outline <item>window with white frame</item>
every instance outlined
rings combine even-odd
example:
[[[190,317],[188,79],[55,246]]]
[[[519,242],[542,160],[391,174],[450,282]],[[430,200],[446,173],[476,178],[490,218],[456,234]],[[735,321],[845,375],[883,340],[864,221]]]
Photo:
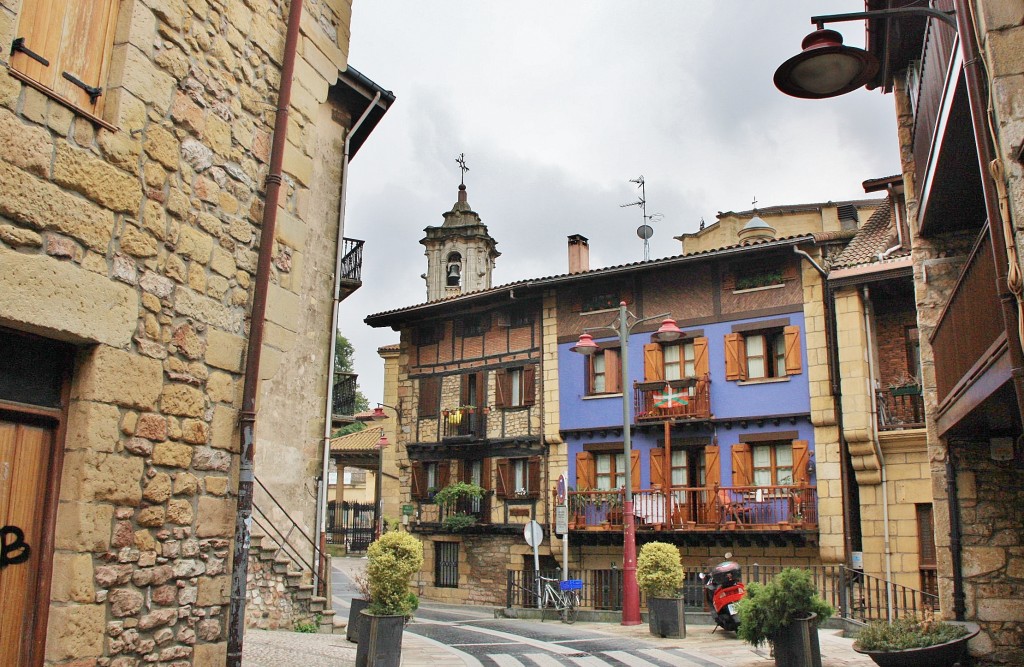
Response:
[[[793,466],[792,445],[788,442],[756,444],[751,445],[753,482],[755,486],[793,485]]]
[[[614,490],[625,487],[625,460],[624,453],[595,453],[594,457],[596,489],[601,490]]]

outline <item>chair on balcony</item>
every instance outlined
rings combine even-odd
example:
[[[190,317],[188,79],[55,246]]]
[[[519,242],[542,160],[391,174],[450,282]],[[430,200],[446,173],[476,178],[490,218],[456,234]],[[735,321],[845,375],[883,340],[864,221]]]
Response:
[[[734,500],[727,489],[722,488],[717,491],[717,501],[720,509],[721,523],[732,521],[742,524],[750,522],[752,510],[746,503]]]

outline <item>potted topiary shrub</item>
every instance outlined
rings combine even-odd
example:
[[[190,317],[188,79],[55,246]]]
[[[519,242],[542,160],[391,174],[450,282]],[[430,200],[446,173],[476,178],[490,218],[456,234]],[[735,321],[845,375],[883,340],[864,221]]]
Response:
[[[855,651],[869,656],[874,662],[882,667],[937,667],[943,665],[963,664],[967,657],[967,642],[979,633],[979,628],[975,623],[937,621],[930,619],[919,620],[913,617],[894,620],[891,624],[884,621],[873,621],[861,631],[853,647]]]
[[[649,629],[651,634],[662,637],[685,638],[686,634],[684,600],[679,592],[683,582],[684,574],[678,549],[670,544],[659,542],[650,542],[641,547],[637,561],[636,573],[638,586],[646,593],[649,616]]]
[[[776,667],[821,667],[821,660],[817,626],[832,615],[833,608],[820,598],[815,588],[809,571],[795,568],[785,568],[767,584],[750,583],[747,587],[745,596],[739,603],[740,626],[737,633],[740,638],[757,647],[767,643],[772,643]]]
[[[357,648],[356,667],[399,667],[401,660],[401,642],[404,625],[418,605],[418,598],[409,589],[410,577],[420,570],[423,562],[423,551],[421,543],[408,532],[390,532],[384,534],[370,546],[367,552],[367,576],[370,593],[370,605],[362,611],[363,623]]]

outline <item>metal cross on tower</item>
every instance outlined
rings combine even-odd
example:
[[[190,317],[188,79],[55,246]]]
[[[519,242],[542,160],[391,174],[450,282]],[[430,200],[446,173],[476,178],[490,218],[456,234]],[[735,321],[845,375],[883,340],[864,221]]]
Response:
[[[459,157],[455,160],[459,165],[462,173],[461,178],[461,185],[465,185],[464,178],[466,173],[469,169],[466,164],[464,153],[460,153]]]

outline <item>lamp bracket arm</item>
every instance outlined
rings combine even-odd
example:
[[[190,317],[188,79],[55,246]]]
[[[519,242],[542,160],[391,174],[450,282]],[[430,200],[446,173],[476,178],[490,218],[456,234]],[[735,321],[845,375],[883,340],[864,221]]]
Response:
[[[897,18],[903,16],[925,16],[937,19],[956,29],[955,10],[945,11],[929,7],[907,7],[898,8],[838,14],[811,17],[811,23],[822,29],[826,23],[842,22],[881,18]]]
[[[630,324],[630,328],[637,325],[653,320],[664,319],[670,316],[671,313],[666,312],[660,314],[638,319],[631,312],[630,314],[635,320]]]

